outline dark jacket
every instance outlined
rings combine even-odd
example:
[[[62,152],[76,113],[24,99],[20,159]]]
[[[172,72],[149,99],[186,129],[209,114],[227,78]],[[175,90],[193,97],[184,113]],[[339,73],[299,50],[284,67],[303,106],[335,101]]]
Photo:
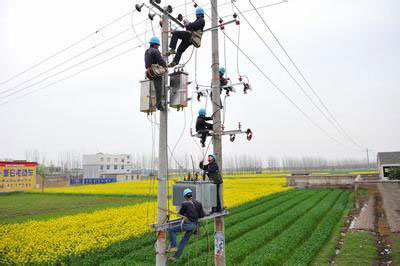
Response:
[[[203,115],[199,115],[197,118],[196,125],[196,131],[203,130],[207,129],[212,129],[212,124],[205,122],[213,119],[211,118],[213,117],[207,117]],[[211,125],[211,128],[210,127]]]
[[[159,50],[153,47],[151,47],[147,49],[145,53],[145,67],[146,69],[150,67],[151,67],[152,64],[158,64],[162,66],[166,67],[166,63],[161,54]]]
[[[206,165],[203,164],[203,161],[201,161],[198,167],[205,171],[211,181],[216,184],[220,184],[223,183],[222,178],[219,171],[219,168],[216,162],[214,161]]]
[[[232,87],[228,87],[222,88],[224,86],[228,84],[228,79],[224,78],[224,76],[220,74],[220,84],[221,90],[220,88],[221,94],[223,89],[227,91],[233,91],[233,88]]]
[[[203,29],[205,25],[205,21],[203,17],[198,17],[200,18],[197,18],[194,22],[190,23],[185,26],[187,30],[192,31],[203,30]]]
[[[198,221],[198,219],[202,218],[206,215],[205,214],[201,203],[195,200],[190,200],[192,201],[185,201],[183,202],[179,211],[179,214],[184,216],[188,218],[191,221],[197,223]]]

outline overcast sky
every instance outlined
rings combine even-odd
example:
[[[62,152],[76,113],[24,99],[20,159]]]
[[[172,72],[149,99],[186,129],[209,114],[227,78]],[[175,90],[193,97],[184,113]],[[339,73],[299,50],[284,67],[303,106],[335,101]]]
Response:
[[[374,152],[400,150],[400,52],[400,2],[396,0],[290,0],[285,3],[262,9],[261,14],[338,122],[356,142]],[[114,153],[151,153],[152,145],[151,124],[145,114],[139,112],[140,90],[139,81],[143,78],[144,68],[143,55],[145,48],[141,47],[90,70],[25,97],[0,106],[0,158],[23,159],[25,150],[34,148],[46,153],[48,158],[56,158],[57,153],[69,150],[85,153],[103,152]],[[337,132],[310,102],[254,33],[242,16],[240,46],[283,91],[310,117],[323,129],[346,146],[340,145],[327,136],[298,110],[243,56],[239,55],[239,72],[249,77],[253,90],[245,96],[240,88],[226,100],[226,129],[235,129],[239,121],[254,132],[253,140],[249,142],[242,136],[237,136],[234,143],[229,142],[229,137],[224,137],[223,152],[227,155],[248,153],[260,156],[323,156],[331,158],[362,157],[366,154]],[[128,12],[140,1],[58,0],[1,0],[0,5],[0,82],[5,81]],[[76,67],[70,67],[136,35],[134,30],[140,33],[151,29],[150,23],[142,23],[102,45],[101,42],[145,19],[148,11],[123,17],[124,18],[61,54],[10,81],[0,85],[0,104],[58,80],[140,44],[137,40],[128,42]],[[200,155],[200,150],[189,134],[193,116],[190,106],[183,112],[169,111],[169,147],[174,147],[182,131],[183,135],[174,153]],[[269,33],[255,12],[249,12],[244,14],[308,93],[318,102]],[[198,50],[198,83],[209,85],[211,76],[211,34],[205,32],[202,45]],[[226,39],[227,74],[233,81],[238,79],[236,48]],[[87,52],[48,73],[28,82],[33,77],[86,50]],[[226,27],[226,33],[237,42],[238,26],[231,24]],[[195,55],[187,65],[190,80],[194,81]],[[223,34],[219,34],[220,48],[220,64],[224,64]],[[220,15],[229,15],[233,13],[231,5],[220,7]],[[251,8],[247,0],[236,0],[241,11]],[[193,101],[193,113],[207,104],[204,98],[201,102]],[[38,82],[68,67],[72,69],[42,82]],[[253,0],[254,5],[261,6],[275,1]],[[174,15],[185,14],[185,7],[174,9]],[[173,6],[184,4],[184,0],[167,2]],[[141,38],[141,43],[152,37],[150,32]],[[192,48],[188,48],[183,60],[188,60]],[[194,9],[191,3],[187,8],[187,13],[193,13]],[[2,98],[19,89],[24,90],[6,98]],[[203,5],[209,2],[204,0],[197,3]],[[230,1],[220,0],[220,5]],[[206,109],[211,114],[211,104]],[[195,86],[190,85],[190,94]],[[159,26],[156,18],[154,27]],[[34,86],[24,89],[37,82]]]

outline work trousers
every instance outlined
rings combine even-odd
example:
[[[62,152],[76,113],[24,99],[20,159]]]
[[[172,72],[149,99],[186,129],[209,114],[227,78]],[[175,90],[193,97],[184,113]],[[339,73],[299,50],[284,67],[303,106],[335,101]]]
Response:
[[[178,39],[182,40],[176,52],[176,54],[173,60],[178,65],[182,55],[189,46],[192,45],[191,40],[191,33],[186,31],[174,31],[172,34],[170,45],[170,48],[175,50],[176,48]]]
[[[205,143],[207,136],[209,136],[210,129],[211,130],[213,130],[213,125],[208,123],[206,123],[205,129],[197,131],[197,132],[201,134],[200,139],[201,137],[201,139],[200,143],[204,145],[205,145]]]
[[[220,188],[221,184],[216,184],[217,198],[217,205],[216,210],[217,212],[221,212],[222,210],[220,195]]]
[[[156,95],[156,106],[158,110],[162,109],[162,100],[163,96],[162,94],[163,76],[152,79],[153,84],[155,89]]]
[[[191,235],[195,230],[197,226],[197,223],[189,221],[185,221],[183,224],[179,224],[168,229],[170,238],[171,245],[171,249],[177,246],[176,240],[176,236],[177,232],[185,232],[185,233],[179,244],[178,249],[178,250],[174,255],[174,257],[178,258],[181,256],[187,242],[190,238]]]

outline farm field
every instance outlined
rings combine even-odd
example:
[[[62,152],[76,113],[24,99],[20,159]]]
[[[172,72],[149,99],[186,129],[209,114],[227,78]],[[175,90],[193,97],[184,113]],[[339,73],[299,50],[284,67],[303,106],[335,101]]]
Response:
[[[134,195],[138,192],[143,191],[144,185],[136,188],[133,183],[126,183],[127,187],[121,188],[120,184],[99,185],[75,187],[64,189],[57,189],[53,192],[37,193],[19,193],[0,195],[2,206],[8,206],[2,210],[2,216],[7,224],[0,227],[0,262],[15,263],[49,263],[67,256],[78,256],[94,249],[103,250],[115,244],[119,245],[125,241],[131,242],[132,239],[140,238],[150,231],[149,224],[153,222],[156,212],[156,202],[153,195]],[[225,205],[231,208],[265,196],[275,192],[289,190],[284,178],[266,178],[262,179],[228,180],[225,183]],[[152,183],[147,181],[147,191]],[[152,233],[150,238],[154,238]]]
[[[271,264],[310,264],[331,236],[331,233],[341,218],[351,193],[347,190],[288,190],[263,197],[231,209],[230,214],[225,218],[226,233],[227,265],[264,265],[265,260]],[[121,208],[132,208],[132,207],[109,208],[92,214],[68,216],[42,222],[31,222],[0,227],[0,237],[6,240],[0,244],[0,263],[50,263],[51,262],[80,265],[154,265],[154,233],[149,232],[145,222],[142,227],[137,227],[139,220],[126,224],[125,216],[117,213],[121,212]],[[213,262],[213,222],[202,224],[200,236],[192,237],[177,265],[207,265]],[[122,209],[127,216],[139,216],[140,219],[147,220],[143,203],[134,206],[142,206],[142,216],[128,209]],[[86,230],[82,230],[81,224],[98,224],[98,226],[87,226]],[[105,214],[111,212],[113,219]],[[13,232],[17,238],[10,236]],[[56,242],[59,246],[53,246]]]

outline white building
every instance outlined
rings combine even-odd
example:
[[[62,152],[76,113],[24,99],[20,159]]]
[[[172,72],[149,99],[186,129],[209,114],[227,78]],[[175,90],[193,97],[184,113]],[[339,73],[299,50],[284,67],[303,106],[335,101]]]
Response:
[[[400,152],[378,152],[377,156],[378,158],[379,175],[381,179],[388,179],[389,172],[391,168],[396,168],[400,167]]]
[[[130,174],[132,170],[131,155],[127,154],[110,154],[99,153],[92,155],[83,155],[83,178],[95,178],[115,176],[119,175]]]

